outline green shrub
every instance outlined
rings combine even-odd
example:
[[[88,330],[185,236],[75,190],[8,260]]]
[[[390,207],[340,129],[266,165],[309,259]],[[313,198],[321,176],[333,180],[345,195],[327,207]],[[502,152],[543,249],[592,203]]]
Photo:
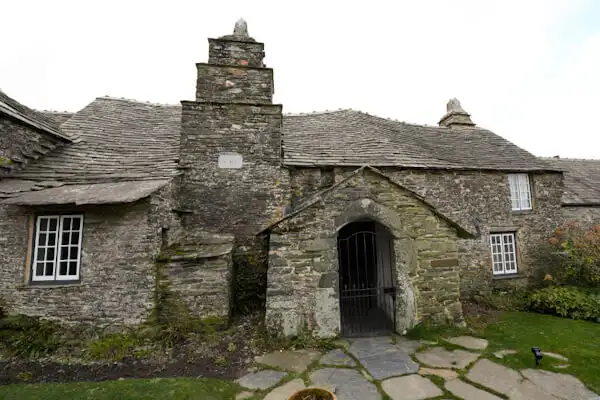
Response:
[[[92,359],[101,360],[105,360],[120,361],[126,358],[136,356],[136,349],[140,346],[141,342],[134,334],[118,333],[105,335],[101,338],[94,340],[89,343],[87,352]]]
[[[532,311],[543,313],[552,314],[575,319],[594,320],[600,322],[600,294],[596,292],[587,291],[574,287],[564,287],[554,286],[538,290],[529,295],[528,308]]]
[[[554,249],[554,253],[560,256],[559,263],[555,266],[550,266],[545,279],[551,281],[561,284],[570,284],[580,286],[585,286],[600,287],[600,225],[584,225],[574,222],[569,222],[557,228],[549,241]]]
[[[40,318],[21,315],[15,315],[11,316],[7,316],[0,320],[0,346],[10,355],[18,357],[37,357],[50,354],[57,350],[60,345],[60,328],[57,323],[51,321],[41,320]]]

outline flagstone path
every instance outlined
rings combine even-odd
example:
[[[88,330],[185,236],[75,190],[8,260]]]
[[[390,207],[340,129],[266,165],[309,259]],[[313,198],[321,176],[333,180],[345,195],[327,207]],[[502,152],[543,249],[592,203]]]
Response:
[[[466,400],[502,400],[504,396],[510,400],[600,400],[599,396],[589,390],[575,376],[536,369],[515,370],[481,357],[488,344],[487,340],[466,336],[444,338],[443,341],[465,349],[447,350],[443,344],[412,341],[402,337],[385,337],[352,339],[344,349],[336,349],[323,354],[310,350],[274,352],[257,358],[257,363],[266,369],[243,376],[237,381],[245,390],[238,394],[237,400],[260,394],[264,400],[287,400],[290,395],[306,387],[322,387],[334,392],[338,400],[381,400],[384,394],[393,400],[410,400],[443,399],[444,393]],[[507,357],[515,353],[508,349],[495,356]],[[561,355],[551,354],[560,359]],[[431,380],[432,375],[439,379]]]

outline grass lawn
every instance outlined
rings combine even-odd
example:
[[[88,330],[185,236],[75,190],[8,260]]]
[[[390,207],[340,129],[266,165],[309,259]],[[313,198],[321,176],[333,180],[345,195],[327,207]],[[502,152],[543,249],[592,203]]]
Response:
[[[593,391],[600,394],[600,323],[581,321],[541,314],[522,312],[505,312],[500,315],[499,320],[480,327],[473,335],[487,338],[490,344],[485,355],[496,362],[504,364],[515,369],[535,368],[535,363],[531,347],[536,346],[542,350],[561,354],[569,359],[568,363],[548,357],[544,357],[539,367],[555,372],[571,374],[577,377]],[[428,339],[438,339],[444,336],[449,332],[419,330],[412,334]],[[501,360],[494,357],[492,353],[502,349],[514,349],[518,351],[518,355],[510,355]],[[561,369],[555,367],[562,364],[569,364],[569,368]],[[453,331],[454,335],[461,331]]]
[[[230,381],[210,379],[180,378],[158,378],[156,379],[128,379],[117,381],[91,382],[84,382],[65,384],[23,384],[0,387],[0,400],[61,400],[65,399],[74,400],[147,400],[158,399],[165,400],[169,399],[186,400],[225,400],[234,399],[236,393],[240,391],[239,386]]]

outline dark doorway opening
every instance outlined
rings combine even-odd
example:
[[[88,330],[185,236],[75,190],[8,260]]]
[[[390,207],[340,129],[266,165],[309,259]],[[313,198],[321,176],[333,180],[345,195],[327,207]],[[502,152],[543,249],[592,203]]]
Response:
[[[338,248],[341,326],[343,336],[370,336],[388,334],[394,331],[395,325],[396,290],[392,273],[393,248],[391,235],[383,225],[371,220],[361,220],[346,225],[338,232]]]

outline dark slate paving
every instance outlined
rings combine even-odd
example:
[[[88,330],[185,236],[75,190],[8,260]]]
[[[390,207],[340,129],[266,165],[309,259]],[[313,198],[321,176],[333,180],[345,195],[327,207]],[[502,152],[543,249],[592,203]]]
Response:
[[[353,367],[356,366],[356,362],[350,357],[341,350],[339,349],[335,349],[326,354],[321,358],[320,363],[326,365]]]
[[[312,385],[335,388],[335,394],[338,400],[381,400],[381,396],[376,386],[368,380],[356,370],[348,369],[325,368],[313,372],[309,377]]]
[[[264,370],[254,373],[252,373],[240,378],[236,381],[239,385],[245,388],[254,390],[259,389],[261,390],[269,388],[275,385],[281,381],[288,373],[272,370]]]
[[[384,337],[378,337],[376,338],[362,338],[353,340],[349,350],[368,371],[375,379],[380,380],[395,376],[410,374],[418,371],[419,365],[412,360],[407,352],[402,350],[391,342],[390,338]]]

